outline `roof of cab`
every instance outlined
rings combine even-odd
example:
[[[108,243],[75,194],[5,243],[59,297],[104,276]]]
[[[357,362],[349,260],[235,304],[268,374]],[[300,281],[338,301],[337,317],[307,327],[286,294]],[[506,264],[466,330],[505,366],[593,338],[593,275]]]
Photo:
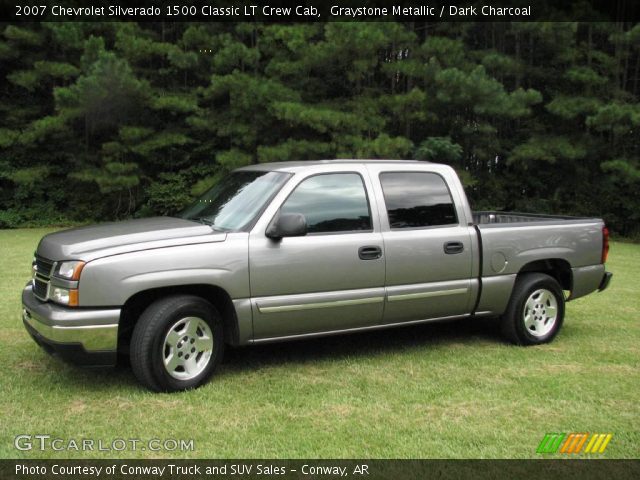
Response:
[[[314,166],[337,164],[345,165],[351,164],[358,165],[367,164],[388,165],[390,166],[400,164],[418,164],[431,163],[426,161],[412,160],[396,160],[374,159],[338,159],[334,160],[320,160],[298,161],[275,162],[271,163],[264,163],[246,166],[239,169],[240,170],[274,171],[293,172]]]

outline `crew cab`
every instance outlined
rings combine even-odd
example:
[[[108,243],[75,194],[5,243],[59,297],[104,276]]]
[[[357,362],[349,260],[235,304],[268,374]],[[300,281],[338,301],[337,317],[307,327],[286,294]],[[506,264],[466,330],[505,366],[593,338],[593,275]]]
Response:
[[[212,376],[224,353],[225,345],[246,345],[362,331],[465,317],[499,316],[505,339],[519,345],[536,345],[551,341],[562,327],[566,302],[607,287],[612,274],[605,270],[609,235],[602,219],[496,212],[472,212],[458,177],[450,166],[420,161],[336,160],[259,164],[235,170],[177,216],[140,219],[64,230],[44,236],[38,245],[33,264],[33,277],[22,293],[24,327],[43,348],[73,362],[91,366],[114,366],[119,354],[129,354],[133,371],[141,383],[154,391],[176,391],[200,386]]]

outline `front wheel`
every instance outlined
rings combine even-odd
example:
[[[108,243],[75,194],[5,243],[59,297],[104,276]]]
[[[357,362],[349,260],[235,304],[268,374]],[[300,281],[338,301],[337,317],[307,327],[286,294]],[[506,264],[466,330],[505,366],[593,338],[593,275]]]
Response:
[[[506,310],[501,319],[501,328],[505,337],[513,343],[521,345],[533,345],[551,342],[559,331],[563,323],[565,307],[565,302],[562,289],[558,282],[551,276],[540,273],[525,273],[518,277]]]
[[[220,314],[209,302],[199,297],[187,295],[177,295],[156,301],[145,310],[138,321],[134,330],[130,348],[132,369],[138,380],[151,390],[171,392],[195,388],[206,382],[212,375],[216,367],[221,361],[224,349],[223,324]]]

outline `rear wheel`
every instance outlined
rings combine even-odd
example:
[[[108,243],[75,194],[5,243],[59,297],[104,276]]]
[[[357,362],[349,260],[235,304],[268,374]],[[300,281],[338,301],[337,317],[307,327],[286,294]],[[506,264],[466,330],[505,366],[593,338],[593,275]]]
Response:
[[[527,273],[519,276],[514,287],[507,309],[501,319],[501,329],[506,338],[513,343],[521,345],[533,345],[545,343],[552,341],[559,331],[562,325],[564,317],[564,295],[561,287],[553,277],[540,273]]]
[[[223,334],[223,324],[220,314],[209,302],[199,297],[187,295],[179,295],[156,301],[144,311],[134,329],[130,348],[132,369],[138,380],[147,387],[155,391],[176,391],[195,388],[208,381],[222,358],[224,349]]]

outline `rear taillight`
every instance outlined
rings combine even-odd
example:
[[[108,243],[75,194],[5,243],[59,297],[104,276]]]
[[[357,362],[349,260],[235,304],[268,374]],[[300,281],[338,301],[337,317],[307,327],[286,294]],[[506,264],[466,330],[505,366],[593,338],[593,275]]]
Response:
[[[609,248],[609,231],[608,229],[605,225],[602,229],[602,245],[601,262],[603,265],[606,261],[608,256]]]

